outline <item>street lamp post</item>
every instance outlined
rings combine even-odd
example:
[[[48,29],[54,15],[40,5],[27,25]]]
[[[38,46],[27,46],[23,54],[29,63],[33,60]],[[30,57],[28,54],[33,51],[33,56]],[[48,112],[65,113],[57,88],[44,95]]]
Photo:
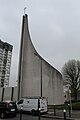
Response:
[[[41,82],[41,98],[42,96],[42,58],[36,53],[33,54],[38,57],[39,57],[39,58],[41,62],[41,66],[40,64],[41,70],[41,74],[40,72],[41,76],[40,74]]]
[[[71,90],[69,86],[69,98],[70,102],[71,112],[72,114],[72,107],[71,96]]]
[[[42,96],[42,57],[41,59],[41,98]]]

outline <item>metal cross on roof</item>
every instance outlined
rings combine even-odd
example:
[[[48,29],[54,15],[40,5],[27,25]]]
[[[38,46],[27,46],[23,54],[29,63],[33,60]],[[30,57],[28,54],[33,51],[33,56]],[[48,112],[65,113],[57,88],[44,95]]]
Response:
[[[24,16],[26,12],[26,8],[27,8],[26,6],[23,10],[24,10]]]

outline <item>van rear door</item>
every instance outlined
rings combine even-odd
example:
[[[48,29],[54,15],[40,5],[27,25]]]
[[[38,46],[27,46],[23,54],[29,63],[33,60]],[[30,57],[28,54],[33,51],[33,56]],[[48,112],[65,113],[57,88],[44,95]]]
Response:
[[[43,98],[41,98],[40,101],[40,108],[42,113],[45,112],[47,112],[47,99]]]

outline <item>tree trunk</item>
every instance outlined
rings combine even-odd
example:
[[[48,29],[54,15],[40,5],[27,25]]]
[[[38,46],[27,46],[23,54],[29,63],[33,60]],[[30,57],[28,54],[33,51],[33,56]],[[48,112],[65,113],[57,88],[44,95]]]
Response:
[[[77,92],[79,91],[75,90],[74,91],[74,100],[77,101]]]

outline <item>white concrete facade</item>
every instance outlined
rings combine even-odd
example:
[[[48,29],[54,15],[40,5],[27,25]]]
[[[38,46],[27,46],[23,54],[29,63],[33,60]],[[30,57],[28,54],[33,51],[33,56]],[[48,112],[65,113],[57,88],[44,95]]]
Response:
[[[0,40],[0,87],[8,87],[9,85],[10,72],[11,62],[12,52],[13,46],[8,43],[4,42]]]
[[[41,76],[42,78],[42,96],[48,98],[48,103],[49,105],[56,104],[62,104],[64,102],[63,95],[63,85],[62,76],[60,72],[53,67],[40,56],[35,49],[31,41],[31,40],[28,28],[28,17],[29,16],[25,15],[23,17],[22,30],[21,41],[20,52],[19,67],[18,84],[18,99],[22,98],[20,97],[31,96],[41,96]]]

